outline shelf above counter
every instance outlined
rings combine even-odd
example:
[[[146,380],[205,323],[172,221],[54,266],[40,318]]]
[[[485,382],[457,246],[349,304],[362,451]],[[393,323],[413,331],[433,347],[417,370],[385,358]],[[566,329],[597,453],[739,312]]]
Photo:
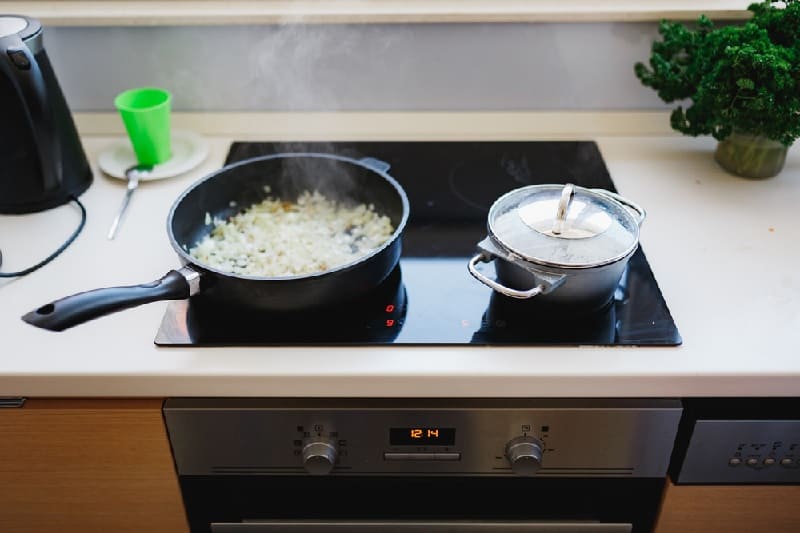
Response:
[[[693,20],[704,13],[715,20],[739,20],[749,18],[748,2],[739,0],[653,0],[646,2],[631,0],[610,0],[603,2],[592,0],[235,0],[223,2],[215,0],[29,0],[25,1],[0,1],[0,12],[24,14],[38,19],[46,25],[57,26],[160,26],[274,24],[447,23],[582,22],[632,22],[657,21],[662,19]]]

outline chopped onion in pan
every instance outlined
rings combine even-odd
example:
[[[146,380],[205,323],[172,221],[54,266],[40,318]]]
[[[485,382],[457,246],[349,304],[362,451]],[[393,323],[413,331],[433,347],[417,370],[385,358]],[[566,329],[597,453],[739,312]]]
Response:
[[[393,234],[394,228],[389,218],[376,212],[373,205],[345,206],[328,199],[318,192],[304,191],[294,203],[270,197],[225,220],[206,216],[206,224],[214,224],[213,230],[189,250],[190,255],[200,263],[219,270],[236,274],[263,277],[279,277],[305,275],[322,272],[356,261],[383,245]]]

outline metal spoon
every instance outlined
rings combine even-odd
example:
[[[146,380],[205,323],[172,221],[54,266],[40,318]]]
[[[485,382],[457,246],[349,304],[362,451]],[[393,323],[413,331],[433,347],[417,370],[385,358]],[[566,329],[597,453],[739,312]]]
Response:
[[[111,225],[107,238],[112,241],[115,237],[124,214],[134,192],[138,186],[140,176],[146,175],[153,170],[153,165],[136,164],[126,169],[125,174],[127,181],[127,187],[125,196],[118,212]]]

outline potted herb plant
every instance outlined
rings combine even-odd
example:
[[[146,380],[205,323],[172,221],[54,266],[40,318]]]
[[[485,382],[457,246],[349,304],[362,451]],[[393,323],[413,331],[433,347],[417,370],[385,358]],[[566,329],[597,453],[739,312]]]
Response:
[[[701,16],[693,28],[677,22],[662,21],[659,27],[660,40],[653,42],[649,66],[640,62],[635,65],[635,74],[643,85],[653,88],[664,102],[686,102],[687,107],[680,105],[671,114],[671,128],[688,135],[712,135],[718,142],[714,158],[723,168],[737,175],[754,178],[764,178],[777,175],[783,167],[788,149],[800,135],[800,0],[786,0],[782,2],[767,1],[751,4],[747,9],[754,14],[746,23],[716,27],[706,16]]]

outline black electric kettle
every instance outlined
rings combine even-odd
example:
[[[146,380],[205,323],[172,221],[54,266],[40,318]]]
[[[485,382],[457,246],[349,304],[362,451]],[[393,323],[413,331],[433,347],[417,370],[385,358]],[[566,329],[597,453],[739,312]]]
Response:
[[[92,173],[68,107],[43,46],[43,31],[39,21],[25,16],[0,14],[0,213],[27,213],[45,210],[63,204],[83,193],[92,184]]]

